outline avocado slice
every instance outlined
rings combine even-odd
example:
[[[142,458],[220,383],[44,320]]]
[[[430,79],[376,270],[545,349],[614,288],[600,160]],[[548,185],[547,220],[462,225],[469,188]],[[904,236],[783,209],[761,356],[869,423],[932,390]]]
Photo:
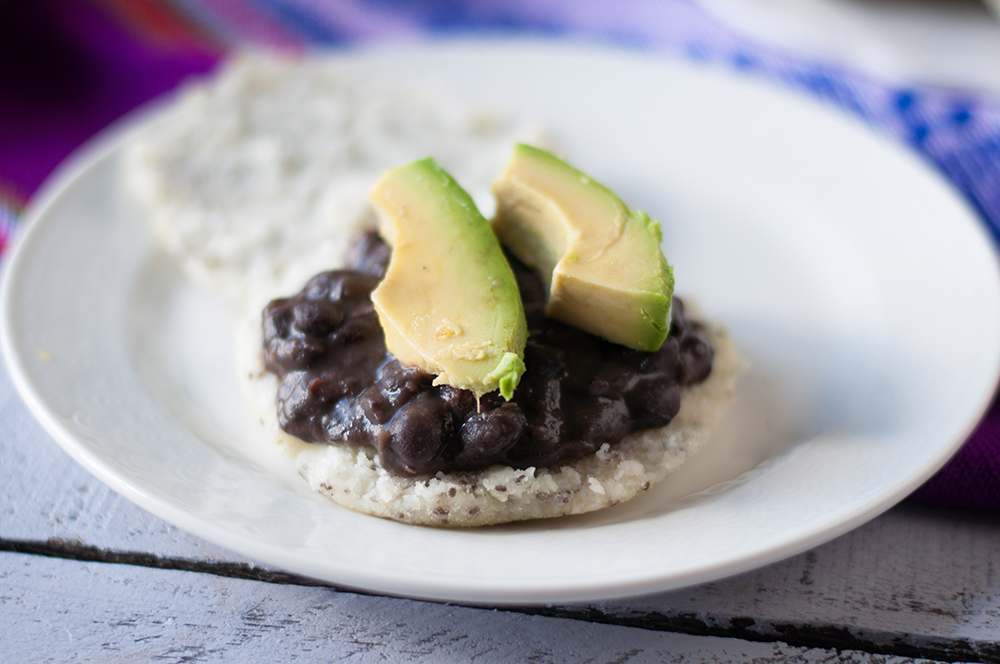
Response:
[[[386,347],[400,362],[437,375],[434,384],[471,390],[479,397],[498,388],[503,397],[509,400],[525,369],[523,358],[527,335],[525,315],[516,280],[489,223],[477,209],[471,197],[431,157],[386,172],[368,195],[379,219],[379,232],[392,249],[385,277],[371,296],[385,334]]]
[[[643,351],[659,350],[669,331],[674,275],[661,250],[662,233],[659,224],[642,211],[631,211],[612,191],[544,150],[518,143],[504,172],[493,184],[498,206],[492,225],[501,242],[521,261],[540,272],[550,288],[545,315],[619,344]]]

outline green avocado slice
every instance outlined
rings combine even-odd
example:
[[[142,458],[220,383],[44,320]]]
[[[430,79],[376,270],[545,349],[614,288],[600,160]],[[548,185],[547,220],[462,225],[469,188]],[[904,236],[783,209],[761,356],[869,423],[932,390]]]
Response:
[[[387,274],[371,296],[384,331],[387,348],[401,363],[438,375],[433,383],[471,390],[479,397],[498,388],[504,399],[510,399],[525,369],[523,360],[527,334],[525,315],[515,277],[490,226],[467,193],[431,157],[386,172],[370,192],[369,199],[379,219],[379,232],[392,248]]]
[[[670,311],[674,283],[672,270],[661,250],[662,233],[659,224],[642,211],[631,211],[612,191],[544,150],[518,143],[504,172],[493,184],[498,206],[492,224],[501,242],[526,265],[541,272],[549,288],[545,315],[627,347],[647,351],[659,350],[669,331]]]

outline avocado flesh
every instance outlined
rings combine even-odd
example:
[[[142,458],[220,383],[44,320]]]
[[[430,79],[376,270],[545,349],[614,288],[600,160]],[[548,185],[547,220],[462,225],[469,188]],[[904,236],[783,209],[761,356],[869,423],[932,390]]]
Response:
[[[659,349],[668,334],[674,281],[671,267],[661,251],[662,234],[659,224],[640,211],[631,211],[612,191],[545,151],[519,143],[503,174],[492,184],[498,205],[492,224],[501,242],[524,263],[540,272],[550,288],[545,315],[619,344],[647,352]]]
[[[371,296],[385,334],[386,347],[404,365],[415,366],[437,376],[434,382],[473,391],[478,397],[498,389],[509,400],[524,370],[523,355],[527,337],[527,326],[516,280],[488,221],[480,213],[469,195],[430,157],[384,173],[368,196],[379,218],[379,232],[392,248],[387,274]]]

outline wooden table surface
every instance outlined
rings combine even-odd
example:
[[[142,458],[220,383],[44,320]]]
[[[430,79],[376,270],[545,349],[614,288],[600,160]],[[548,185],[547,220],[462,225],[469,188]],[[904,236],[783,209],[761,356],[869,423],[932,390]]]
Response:
[[[383,662],[769,662],[1000,661],[1000,524],[996,514],[952,511],[906,503],[839,539],[778,564],[715,583],[649,597],[584,605],[491,609],[368,595],[342,590],[271,569],[188,534],[141,510],[97,481],[65,454],[31,417],[4,372],[0,375],[0,662],[206,662],[210,661]]]

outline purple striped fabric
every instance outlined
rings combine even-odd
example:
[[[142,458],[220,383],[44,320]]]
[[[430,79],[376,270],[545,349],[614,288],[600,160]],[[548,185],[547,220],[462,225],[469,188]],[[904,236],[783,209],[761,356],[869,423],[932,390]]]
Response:
[[[0,193],[0,254],[4,251],[11,240],[17,225],[19,215],[19,211],[12,202],[4,199],[2,193]]]
[[[142,103],[172,88],[187,76],[211,69],[218,54],[186,48],[174,48],[127,31],[124,25],[92,3],[84,0],[12,0],[0,3],[0,183],[26,197],[31,195],[48,175],[74,149],[113,120]]]

